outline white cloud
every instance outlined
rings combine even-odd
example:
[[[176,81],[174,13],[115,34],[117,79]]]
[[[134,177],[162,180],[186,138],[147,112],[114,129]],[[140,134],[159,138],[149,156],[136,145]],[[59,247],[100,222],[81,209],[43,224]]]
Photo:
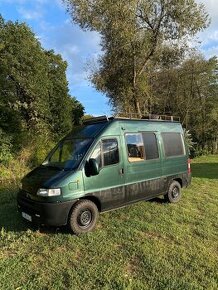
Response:
[[[211,33],[208,33],[208,40],[217,41],[218,41],[218,30],[214,30],[216,31],[212,31]]]
[[[1,0],[1,5],[2,3],[11,4],[24,4],[29,0]]]
[[[67,59],[69,56],[73,56],[77,55],[80,51],[79,47],[76,45],[70,44],[66,44],[63,48],[63,52],[66,56]]]
[[[24,20],[35,20],[41,18],[42,18],[43,14],[48,10],[51,5],[60,8],[61,4],[60,5],[61,0],[0,0],[0,5],[7,4],[12,5],[17,11]]]
[[[41,4],[41,5],[46,3],[50,0],[1,0],[1,3],[5,3],[17,5],[23,5],[28,3],[29,4]]]
[[[218,17],[217,0],[196,0],[197,3],[201,3],[204,4],[206,10],[209,14],[211,21],[210,26],[198,35],[199,39],[201,43],[200,47],[202,51],[206,56],[208,58],[213,56],[216,55],[218,56]]]
[[[31,9],[26,9],[23,7],[19,7],[17,10],[19,14],[20,14],[22,18],[27,19],[25,20],[39,19],[43,17],[43,11],[40,9],[33,10]]]
[[[218,18],[218,17],[217,0],[196,0],[197,3],[201,3],[204,4],[205,7],[207,12],[208,12],[210,17],[211,17],[211,27],[217,26],[216,27],[217,29]]]
[[[218,45],[214,46],[211,46],[207,48],[204,48],[202,49],[204,53],[208,59],[212,57],[217,56],[218,58]]]
[[[61,10],[65,10],[65,6],[63,5],[63,1],[61,0],[53,0],[56,4]]]
[[[93,32],[86,32],[82,31],[79,27],[74,25],[70,21],[66,21],[60,26],[45,26],[46,30],[44,30],[44,38],[41,38],[42,45],[47,49],[54,49],[56,53],[60,53],[62,56],[68,63],[67,75],[69,83],[73,86],[80,84],[87,86],[88,71],[87,73],[87,59],[96,59],[97,55],[99,54],[100,50],[99,41],[100,43],[100,37],[97,33]]]

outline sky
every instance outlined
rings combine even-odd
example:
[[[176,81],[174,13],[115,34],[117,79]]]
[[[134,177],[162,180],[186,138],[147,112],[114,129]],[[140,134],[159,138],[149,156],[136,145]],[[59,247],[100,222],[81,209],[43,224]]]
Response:
[[[70,94],[78,99],[84,105],[86,114],[97,115],[111,115],[111,109],[108,103],[108,99],[102,94],[96,91],[89,81],[88,78],[87,64],[94,61],[101,54],[100,41],[100,36],[95,32],[83,31],[76,25],[71,22],[71,18],[61,0],[0,0],[0,13],[5,20],[9,20],[22,22],[26,22],[33,31],[41,43],[43,48],[48,49],[54,49],[55,52],[61,54],[64,60],[68,61],[67,77],[69,84]],[[209,28],[198,34],[200,49],[206,58],[214,56],[218,56],[218,0],[196,0],[196,2],[205,4],[206,9],[211,17],[211,23]]]

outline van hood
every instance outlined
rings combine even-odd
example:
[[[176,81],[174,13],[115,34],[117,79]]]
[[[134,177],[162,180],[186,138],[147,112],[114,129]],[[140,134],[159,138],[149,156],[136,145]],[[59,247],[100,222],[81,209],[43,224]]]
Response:
[[[69,172],[69,171],[62,170],[58,168],[55,167],[39,166],[26,175],[22,180],[22,189],[27,192],[31,194],[36,195],[37,192],[39,188],[49,188],[54,186],[70,173]],[[70,171],[71,175],[73,171]]]

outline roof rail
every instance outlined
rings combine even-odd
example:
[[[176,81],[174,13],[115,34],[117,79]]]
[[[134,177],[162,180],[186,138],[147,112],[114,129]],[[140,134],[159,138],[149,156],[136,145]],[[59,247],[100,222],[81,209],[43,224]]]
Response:
[[[135,119],[139,120],[143,119],[146,120],[150,120],[163,121],[180,122],[180,117],[176,116],[168,115],[163,115],[153,114],[143,115],[141,118],[139,114],[135,113],[120,113],[116,115],[115,114],[115,118],[130,119]]]
[[[155,120],[166,121],[170,121],[174,122],[172,121],[180,122],[180,117],[171,115],[160,115],[154,114],[150,114],[146,116],[141,117],[143,118],[141,119]]]
[[[126,113],[120,112],[122,113],[118,113],[114,115],[114,118],[131,119],[141,119],[139,114],[137,113]]]
[[[91,124],[105,121],[109,121],[115,119],[140,120],[146,120],[161,121],[180,122],[180,117],[168,115],[161,115],[153,114],[145,115],[141,117],[136,113],[120,113],[118,114],[117,114],[113,117],[109,117],[109,119],[106,115],[95,117],[89,118],[83,121],[83,124]]]

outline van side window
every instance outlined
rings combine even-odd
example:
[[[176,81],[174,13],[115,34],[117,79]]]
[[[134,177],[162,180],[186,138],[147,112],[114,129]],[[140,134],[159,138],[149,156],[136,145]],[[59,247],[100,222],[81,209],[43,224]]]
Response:
[[[160,158],[159,157],[157,142],[156,135],[154,133],[150,132],[143,132],[142,135],[144,143],[145,153],[145,159],[147,160],[156,159]]]
[[[162,136],[164,146],[165,156],[167,157],[176,156],[180,156],[185,154],[184,145],[182,137],[183,136],[179,133],[175,133],[171,132],[169,133],[163,133],[161,134]]]
[[[105,166],[111,165],[119,163],[119,156],[118,143],[117,139],[105,139],[98,143],[93,152],[91,156],[91,158],[97,159],[96,160],[99,166],[99,168],[101,168]]]
[[[127,147],[128,155],[128,160],[131,162],[135,162],[144,160],[144,146],[143,142],[142,135],[141,133],[129,133],[125,135]]]
[[[102,140],[102,148],[103,162],[103,166],[106,166],[119,163],[119,156],[118,143],[116,139],[106,139]]]

